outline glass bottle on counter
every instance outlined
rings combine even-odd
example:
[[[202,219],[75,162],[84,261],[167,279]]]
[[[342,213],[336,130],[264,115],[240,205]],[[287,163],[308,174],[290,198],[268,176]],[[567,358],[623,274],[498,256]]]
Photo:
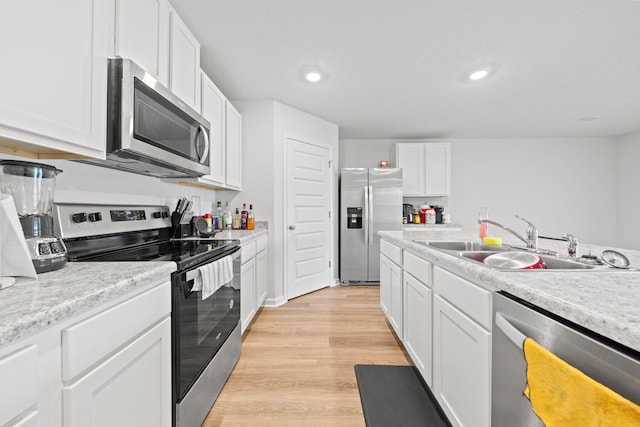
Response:
[[[232,229],[236,230],[240,229],[241,224],[239,208],[236,208],[235,214],[233,214],[232,221]]]
[[[251,204],[250,203],[249,208],[247,222],[247,229],[250,230],[254,230],[255,228],[255,221],[253,209],[253,205]]]
[[[214,225],[216,226],[215,230],[222,230],[223,228],[223,211],[221,201],[217,201],[216,207],[214,215]]]
[[[488,236],[488,223],[484,222],[479,222],[484,219],[489,219],[489,208],[487,207],[480,207],[478,212],[479,224],[479,237],[482,239]]]
[[[232,228],[232,214],[231,210],[229,206],[229,201],[226,201],[226,206],[225,210],[223,214],[223,228],[226,230],[231,230]]]
[[[246,203],[243,203],[243,207],[241,212],[240,215],[240,222],[241,220],[240,227],[241,229],[246,230],[248,229],[248,212],[246,208]]]

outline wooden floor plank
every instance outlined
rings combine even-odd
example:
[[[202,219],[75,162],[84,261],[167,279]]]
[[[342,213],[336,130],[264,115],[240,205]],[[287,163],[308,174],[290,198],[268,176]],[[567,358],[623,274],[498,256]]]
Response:
[[[338,286],[321,290],[295,299],[280,307],[261,309],[243,337],[241,358],[202,427],[236,427],[249,426],[272,427],[317,426],[364,427],[364,422],[354,370],[354,364],[384,364],[407,365],[411,362],[396,339],[379,306],[379,286]]]

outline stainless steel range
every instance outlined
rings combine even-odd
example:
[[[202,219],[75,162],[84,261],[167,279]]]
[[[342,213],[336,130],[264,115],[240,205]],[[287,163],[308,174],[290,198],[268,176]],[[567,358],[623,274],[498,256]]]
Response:
[[[172,337],[174,426],[199,426],[203,422],[239,358],[241,341],[240,320],[240,254],[238,240],[188,239],[172,239],[171,215],[167,206],[135,206],[68,204],[57,204],[55,209],[57,232],[63,239],[68,251],[70,262],[84,261],[97,262],[124,261],[175,261],[178,269],[171,275],[172,291]],[[210,296],[204,295],[203,282],[205,275],[200,273],[210,264],[218,261],[232,264],[233,279],[215,290]]]

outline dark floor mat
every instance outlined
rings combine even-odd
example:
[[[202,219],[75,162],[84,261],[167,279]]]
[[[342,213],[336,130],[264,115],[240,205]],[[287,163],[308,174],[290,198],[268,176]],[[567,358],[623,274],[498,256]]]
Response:
[[[431,394],[425,387],[413,366],[365,365],[354,365],[366,426],[373,427],[450,427],[449,423]]]

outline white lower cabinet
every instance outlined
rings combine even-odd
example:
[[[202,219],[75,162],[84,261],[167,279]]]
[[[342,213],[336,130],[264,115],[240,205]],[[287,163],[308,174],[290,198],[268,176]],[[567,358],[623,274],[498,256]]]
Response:
[[[403,313],[404,317],[403,340],[404,346],[424,380],[430,387],[432,382],[432,264],[412,253],[405,250],[403,256]]]
[[[259,308],[264,302],[266,300],[268,284],[268,257],[267,242],[268,238],[265,236],[260,238],[257,242],[256,269],[256,304]]]
[[[453,427],[491,427],[491,359],[492,293],[485,289],[444,269],[409,251],[382,240],[380,260],[380,305],[386,316],[426,384],[430,387]]]
[[[150,285],[145,290],[55,325],[39,333],[0,348],[0,425],[20,426],[73,427],[117,426],[122,427],[170,427],[172,423],[171,362],[171,289],[169,281]]]
[[[396,264],[384,255],[380,256],[380,286],[381,306],[387,317],[397,336],[402,340],[403,332],[403,309],[402,286],[402,268]]]
[[[257,265],[256,261],[257,245],[256,241],[241,244],[241,290],[240,299],[241,333],[244,333],[256,314],[259,307],[257,285]]]
[[[267,248],[268,240],[268,236],[262,235],[256,240],[241,245],[241,329],[243,334],[251,322],[266,299],[268,282],[268,252]]]
[[[255,261],[255,257],[252,257],[245,262],[243,261],[241,268],[241,295],[240,299],[241,303],[241,332],[244,333],[256,313],[256,306],[255,291],[256,287],[255,280],[255,274],[256,268]]]
[[[484,325],[487,307],[489,320],[491,307],[490,303],[491,293],[465,280],[439,268],[434,268],[434,289],[436,294],[433,300],[433,387],[436,397],[453,426],[476,427],[490,427],[491,391],[491,337],[490,326]]]
[[[61,394],[62,386],[60,328],[53,327],[0,348],[0,426],[21,426],[62,427],[62,405]]]
[[[404,338],[403,342],[404,346],[427,385],[431,386],[432,380],[432,292],[427,285],[405,271],[403,277],[404,307]]]
[[[383,312],[388,319],[390,315],[391,299],[391,261],[385,256],[381,254],[380,257],[380,306]]]
[[[64,425],[70,427],[85,427],[140,426],[156,427],[172,425],[171,397],[171,318],[165,319],[101,364],[63,389],[63,403]]]

